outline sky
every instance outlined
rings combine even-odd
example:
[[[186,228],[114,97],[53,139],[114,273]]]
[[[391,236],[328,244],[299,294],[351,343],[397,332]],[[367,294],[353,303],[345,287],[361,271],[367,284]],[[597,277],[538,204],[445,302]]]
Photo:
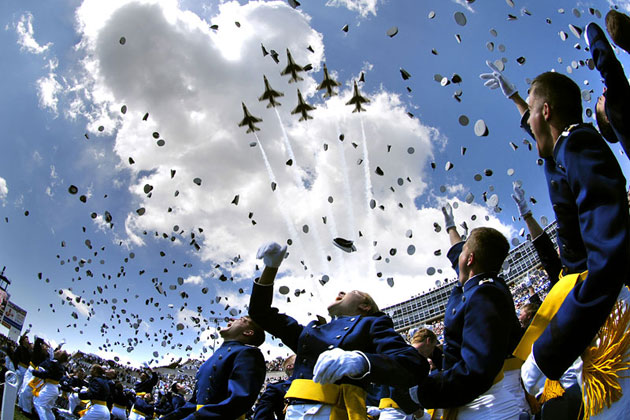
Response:
[[[284,1],[62,0],[53,2],[7,0],[0,5],[0,47],[2,152],[0,156],[0,263],[11,282],[8,290],[14,303],[28,311],[25,328],[55,343],[135,365],[147,361],[155,365],[181,357],[207,358],[217,344],[217,327],[226,326],[226,318],[245,315],[252,282],[263,266],[255,257],[259,246],[272,240],[290,246],[276,283],[275,305],[304,323],[325,309],[340,290],[358,289],[371,293],[381,307],[403,301],[455,276],[445,256],[449,246],[440,207],[451,202],[458,225],[496,227],[515,245],[526,240],[511,193],[513,181],[521,181],[537,220],[554,220],[534,142],[520,129],[517,109],[498,91],[485,88],[478,74],[489,71],[485,60],[502,62],[506,75],[526,98],[528,81],[549,69],[570,75],[583,89],[584,109],[593,108],[603,86],[598,72],[588,68],[585,40],[572,33],[569,24],[583,29],[592,20],[604,26],[604,15],[612,7],[629,12],[629,1],[475,1],[351,0],[305,1],[295,10]],[[287,64],[287,48],[296,63],[313,69],[297,74],[304,79],[293,84],[281,72]],[[258,100],[264,91],[263,74],[274,89],[284,93],[275,109]],[[340,85],[332,98],[317,90],[325,66]],[[346,103],[362,73],[358,88],[370,102],[357,114]],[[237,125],[243,117],[242,103],[261,121],[255,134]],[[314,109],[306,122],[290,112],[297,106],[297,89]],[[357,251],[348,254],[332,245],[337,236],[354,241]],[[268,357],[288,354],[278,342],[270,340],[262,347]],[[630,162],[617,145],[610,145],[626,174]],[[480,119],[488,126],[488,136],[476,136],[473,126]],[[618,57],[627,68],[628,54],[618,49]],[[279,63],[262,51],[277,52]]]

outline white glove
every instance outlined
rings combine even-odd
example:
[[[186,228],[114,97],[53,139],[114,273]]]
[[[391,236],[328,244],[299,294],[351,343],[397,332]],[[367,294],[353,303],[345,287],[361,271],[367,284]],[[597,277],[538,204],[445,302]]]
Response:
[[[275,242],[270,242],[262,245],[258,250],[257,255],[257,259],[263,259],[265,266],[272,268],[278,268],[285,256],[287,248],[287,246],[282,246]]]
[[[145,362],[142,363],[142,364],[145,368],[150,369],[149,364],[149,363],[145,361]]]
[[[485,81],[484,86],[493,89],[500,87],[502,91],[506,98],[510,98],[517,93],[516,86],[510,82],[503,74],[492,62],[487,60],[486,63],[493,73],[484,73],[480,74],[480,78]]]
[[[441,208],[442,212],[444,216],[445,224],[445,229],[447,232],[449,228],[451,228],[455,227],[455,223],[454,219],[453,212],[451,205],[448,202],[446,205]]]
[[[536,396],[543,391],[546,379],[547,379],[536,363],[533,352],[533,350],[521,367],[521,377],[525,390],[531,395]]]
[[[515,182],[513,184],[513,189],[514,193],[511,195],[516,204],[518,208],[520,217],[522,218],[528,214],[531,214],[531,210],[529,209],[524,190]]]
[[[346,351],[339,348],[326,351],[320,354],[314,368],[314,374],[313,381],[322,384],[333,383],[345,376],[355,379],[359,379],[369,373],[370,367],[367,359],[360,351]]]
[[[372,406],[368,406],[367,409],[367,414],[372,417],[377,418],[380,416],[381,411],[378,407]]]

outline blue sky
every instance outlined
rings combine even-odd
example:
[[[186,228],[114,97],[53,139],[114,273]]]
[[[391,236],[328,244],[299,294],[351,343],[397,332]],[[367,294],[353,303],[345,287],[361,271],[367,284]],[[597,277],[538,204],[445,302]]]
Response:
[[[536,152],[526,147],[515,108],[499,92],[486,89],[477,75],[488,70],[484,61],[505,59],[505,73],[526,97],[527,80],[551,68],[570,75],[584,90],[593,90],[590,109],[603,88],[598,73],[578,64],[588,59],[584,41],[571,34],[569,23],[582,28],[590,21],[601,23],[612,3],[627,11],[629,2],[515,2],[397,1],[353,1],[305,2],[296,11],[283,2],[67,1],[49,2],[8,0],[0,5],[3,29],[0,33],[3,147],[0,157],[0,260],[12,282],[9,291],[14,302],[28,311],[27,324],[53,341],[68,340],[68,348],[94,352],[134,363],[208,354],[216,325],[225,325],[223,318],[245,311],[259,244],[271,240],[292,242],[278,284],[290,287],[290,295],[276,295],[276,303],[304,322],[315,313],[324,315],[326,304],[339,290],[366,289],[383,306],[408,298],[454,275],[443,256],[449,247],[439,207],[446,202],[456,203],[455,218],[471,227],[486,225],[497,227],[510,239],[524,240],[511,194],[512,181],[521,180],[528,195],[535,197],[534,215],[554,219]],[[361,71],[366,73],[359,90],[371,100],[365,113],[355,114],[345,104]],[[298,84],[281,75],[289,47],[296,62],[314,66]],[[326,99],[316,89],[324,64],[342,85],[338,96]],[[268,109],[260,101],[265,73],[274,89],[284,92],[281,107]],[[289,113],[297,103],[296,87],[315,108],[312,121],[302,122]],[[241,101],[262,121],[257,139],[237,125],[242,117]],[[355,240],[358,252],[345,255],[331,244],[335,236]],[[498,194],[500,213],[483,202],[482,193]],[[483,118],[490,135],[477,138],[472,125]],[[450,78],[460,74],[462,83],[442,86],[434,75]],[[280,64],[261,54],[261,45],[279,52]],[[629,160],[613,146],[626,174]],[[264,346],[272,354],[284,354],[275,342]],[[455,12],[465,13],[466,26],[455,23]],[[385,32],[396,25],[399,33],[390,39]],[[628,55],[621,50],[617,56],[627,67]],[[466,127],[458,123],[461,114],[471,121]],[[470,192],[476,197],[471,205],[464,200]],[[76,196],[68,193],[71,184],[79,188]],[[105,220],[105,211],[111,213],[113,226]],[[475,181],[488,168],[493,174]],[[318,282],[324,275],[331,280],[323,286]],[[461,88],[461,103],[452,96]],[[412,76],[402,80],[401,67]]]

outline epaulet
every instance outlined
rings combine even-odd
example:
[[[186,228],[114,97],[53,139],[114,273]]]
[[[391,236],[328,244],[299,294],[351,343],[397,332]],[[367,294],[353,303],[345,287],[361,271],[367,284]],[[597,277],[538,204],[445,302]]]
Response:
[[[488,278],[479,281],[478,285],[489,284],[494,283],[494,280],[492,278]]]

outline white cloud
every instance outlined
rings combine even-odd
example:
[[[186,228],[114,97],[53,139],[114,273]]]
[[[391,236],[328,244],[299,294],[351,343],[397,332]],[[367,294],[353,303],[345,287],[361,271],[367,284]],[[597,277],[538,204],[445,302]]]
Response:
[[[358,12],[362,17],[366,17],[370,14],[376,16],[377,9],[377,5],[383,1],[380,0],[328,0],[326,4],[327,6],[338,7],[345,7],[349,10]]]
[[[627,13],[630,13],[630,2],[627,0],[608,0],[609,5],[612,7],[618,7],[620,8]]]
[[[351,96],[351,80],[342,80],[344,86],[339,95],[324,101],[316,90],[315,74],[324,60],[323,36],[310,27],[309,17],[281,2],[222,3],[210,21],[221,29],[214,33],[208,22],[189,12],[180,10],[176,2],[106,2],[86,0],[77,13],[83,71],[67,75],[69,104],[63,112],[68,118],[87,117],[89,134],[98,136],[100,125],[115,138],[114,151],[120,159],[118,179],[128,176],[128,190],[132,196],[123,229],[114,232],[129,247],[145,245],[142,231],[172,232],[174,224],[186,232],[186,240],[176,241],[173,246],[188,246],[190,232],[196,232],[200,259],[230,268],[235,284],[213,281],[220,295],[234,296],[229,305],[243,311],[248,297],[222,289],[238,287],[249,289],[258,245],[270,240],[293,242],[276,284],[289,286],[292,294],[275,297],[280,307],[304,320],[316,313],[324,314],[326,305],[340,289],[363,289],[375,295],[381,307],[396,302],[432,286],[438,277],[425,275],[428,267],[444,268],[442,277],[453,277],[445,257],[449,237],[433,232],[433,222],[443,223],[438,201],[429,191],[426,170],[436,147],[443,147],[447,141],[437,130],[409,117],[399,95],[360,86],[371,101],[365,113],[353,113],[345,103]],[[455,216],[472,227],[489,224],[509,233],[484,205],[462,203],[464,189],[457,186],[447,189],[460,204]],[[280,74],[288,47],[297,63],[312,63],[315,72],[306,73],[302,82],[290,84]],[[237,125],[242,118],[241,101],[247,105],[251,113],[262,118],[257,147],[248,146],[256,138]],[[280,108],[268,109],[257,100],[263,89],[263,73],[275,89],[285,92]],[[304,123],[289,113],[297,101],[296,88],[315,106],[314,119]],[[356,241],[358,251],[347,255],[333,246],[332,239],[339,236]],[[260,53],[260,43],[283,54],[280,65]],[[177,313],[178,321],[189,324],[196,313],[186,309]],[[433,207],[416,209],[415,199],[436,201]],[[151,199],[142,191],[145,184],[153,186]],[[330,282],[322,288],[317,280],[328,274]],[[166,141],[163,147],[157,146],[153,132]],[[93,222],[110,232],[99,215]],[[387,287],[386,278],[394,277],[395,287]],[[141,217],[134,211],[142,206],[147,212]],[[411,244],[417,249],[412,256],[406,252]],[[230,204],[236,194],[240,198],[238,206]],[[270,187],[272,179],[279,185],[274,193]],[[307,291],[299,297],[293,296],[296,289]],[[201,187],[192,182],[197,176],[202,179]],[[303,45],[311,45],[316,53],[309,53]],[[122,105],[127,105],[126,115],[119,112]],[[435,249],[442,249],[442,256],[434,256]],[[136,160],[134,165],[127,164],[129,156]],[[377,166],[384,175],[376,175]]]
[[[93,311],[85,302],[79,295],[74,294],[71,290],[62,288],[60,298],[67,303],[75,308],[76,308],[77,312],[83,316],[86,317],[93,315]]]
[[[33,15],[29,12],[27,12],[21,16],[15,27],[18,38],[18,44],[20,45],[21,49],[34,54],[41,54],[47,51],[53,43],[48,43],[44,45],[40,45],[34,38],[34,31],[32,22],[33,20]]]
[[[458,4],[463,7],[469,11],[474,13],[475,11],[471,5],[470,3],[465,0],[451,0],[454,2]]]
[[[54,72],[51,72],[36,81],[39,104],[40,108],[48,108],[57,116],[58,96],[62,90],[62,86],[58,81]]]
[[[204,284],[204,281],[202,277],[197,275],[193,275],[195,276],[190,276],[185,279],[184,280],[184,284],[187,284],[200,285]]]
[[[7,197],[9,192],[6,180],[4,178],[0,177],[0,200],[4,206],[6,202],[5,201]]]

